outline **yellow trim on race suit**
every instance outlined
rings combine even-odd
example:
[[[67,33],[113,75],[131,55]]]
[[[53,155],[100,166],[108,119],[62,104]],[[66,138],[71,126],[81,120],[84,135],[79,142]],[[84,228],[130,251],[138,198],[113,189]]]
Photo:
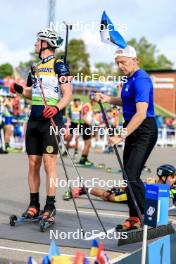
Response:
[[[82,105],[81,105],[77,107],[73,104],[75,103],[71,104],[70,108],[71,112],[70,115],[71,113],[71,122],[78,123],[80,123],[81,117],[81,113]]]
[[[58,80],[58,78],[54,71],[55,57],[54,57],[48,61],[44,62],[40,62],[36,67],[37,70],[37,74],[35,74],[35,80],[34,84],[32,88],[32,105],[43,105],[43,101],[41,96],[40,81],[41,80],[42,82],[42,86],[47,102],[48,105],[56,105],[60,100],[62,96],[61,93],[61,89]],[[58,59],[57,61],[62,61]]]

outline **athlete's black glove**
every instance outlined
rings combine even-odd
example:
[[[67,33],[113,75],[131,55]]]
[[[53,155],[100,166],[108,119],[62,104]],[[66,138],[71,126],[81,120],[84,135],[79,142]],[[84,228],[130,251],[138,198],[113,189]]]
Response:
[[[36,65],[37,64],[33,63],[31,65],[31,70],[28,75],[26,85],[28,87],[30,87],[34,84],[35,80],[35,73]]]
[[[16,92],[20,94],[24,93],[23,92],[23,87],[20,85],[16,83],[12,83],[10,86],[10,92],[12,93],[16,93]]]
[[[31,87],[34,83],[34,77],[30,71],[27,78],[26,86],[29,87]]]

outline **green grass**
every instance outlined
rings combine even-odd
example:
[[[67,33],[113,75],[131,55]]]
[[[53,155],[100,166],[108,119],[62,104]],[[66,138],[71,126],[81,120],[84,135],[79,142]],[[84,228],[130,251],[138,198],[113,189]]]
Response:
[[[158,105],[155,104],[155,113],[156,115],[160,115],[166,117],[174,117],[174,114],[171,113]]]
[[[85,103],[89,102],[89,96],[87,95],[77,94],[73,94],[73,98],[80,98],[83,103]],[[100,108],[98,104],[98,103],[97,103],[93,105],[93,110],[99,110],[100,112]],[[123,123],[123,117],[121,113],[119,115],[119,122],[122,123]],[[104,106],[105,110],[106,109],[110,108],[109,104],[107,103],[105,103]]]
[[[87,95],[77,94],[73,94],[73,98],[80,98],[80,100],[84,103],[90,102],[89,101],[89,96]],[[100,108],[98,104],[99,103],[95,103],[93,106],[93,110],[100,110]],[[109,107],[109,104],[104,104],[104,107],[107,108]]]

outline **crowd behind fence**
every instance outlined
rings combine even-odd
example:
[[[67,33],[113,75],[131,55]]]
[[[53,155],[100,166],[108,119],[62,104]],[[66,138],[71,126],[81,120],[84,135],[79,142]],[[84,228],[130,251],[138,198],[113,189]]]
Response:
[[[30,113],[30,103],[23,99],[18,96],[7,96],[1,95],[0,98],[0,150],[8,148],[8,150],[13,151],[25,151],[25,134],[27,121]],[[157,146],[162,148],[167,147],[176,147],[176,119],[168,117],[164,117],[157,115],[156,120],[158,128],[158,135]],[[106,129],[104,135],[99,135],[99,133],[92,137],[92,148],[100,147],[104,151],[108,143],[108,138]],[[119,117],[120,112],[119,108],[116,109],[112,108],[107,110],[107,115],[112,117],[110,121],[114,122],[114,120]],[[81,149],[83,145],[82,136],[79,139],[79,145]],[[101,113],[96,111],[95,112],[95,118],[98,118]],[[105,127],[103,121],[98,125],[101,127]],[[118,123],[118,128],[122,128],[122,123]],[[96,123],[100,121],[97,119],[95,122]],[[124,143],[121,143],[122,148]],[[68,121],[66,117],[66,122]]]
[[[25,136],[26,126],[27,122],[26,119],[14,119],[14,121],[12,129],[12,134],[10,138],[10,152],[25,152]],[[156,146],[159,147],[163,148],[170,147],[176,148],[176,129],[170,129],[166,127],[164,127],[158,129],[158,138]],[[92,137],[92,148],[96,149],[97,148],[98,148],[103,151],[105,150],[108,145],[108,133],[105,129],[105,133],[100,135],[98,133],[97,135]],[[5,148],[4,135],[4,130],[1,126],[0,133],[1,131],[0,138],[1,138],[0,145],[4,150]],[[84,144],[82,137],[80,137],[79,140],[79,148],[82,149]],[[74,144],[75,140],[75,137],[73,137],[71,144]],[[124,144],[123,142],[118,146],[123,148]]]

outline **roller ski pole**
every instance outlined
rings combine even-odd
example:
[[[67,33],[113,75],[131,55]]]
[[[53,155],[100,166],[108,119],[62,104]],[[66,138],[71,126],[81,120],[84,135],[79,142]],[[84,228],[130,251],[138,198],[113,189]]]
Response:
[[[59,141],[55,133],[54,134],[55,138],[58,148],[59,153],[64,170],[67,181],[68,183],[69,179],[66,167],[64,162],[63,159],[61,151],[59,147]],[[45,95],[43,89],[42,84],[42,80],[40,79],[38,71],[35,71],[36,74],[38,79],[39,79],[40,88],[41,92],[41,97],[45,107],[47,106],[47,103]],[[84,235],[84,231],[83,227],[79,214],[77,206],[75,201],[74,198],[72,200],[73,202],[77,217],[81,230],[82,231]],[[40,224],[40,230],[43,231],[44,231],[50,227],[55,222],[47,223],[42,219],[41,223]],[[50,120],[51,124],[54,129],[56,128],[56,125],[53,119],[54,118],[50,118]],[[59,138],[63,144],[62,137],[59,133]],[[71,193],[71,186],[69,186],[69,189]]]
[[[122,163],[117,147],[117,145],[114,145],[113,147],[119,164],[123,174],[123,178],[127,181],[128,185],[128,188],[131,196],[137,213],[141,223],[143,223],[143,218],[141,214],[141,212],[138,205],[132,188],[127,175]],[[103,118],[105,122],[107,128],[110,129],[110,126],[108,121],[106,115],[103,105],[101,101],[98,102],[103,116]]]
[[[107,232],[94,205],[92,201],[88,192],[86,190],[86,194],[91,205],[100,224],[104,232],[107,234]],[[41,92],[41,97],[45,107],[47,106],[47,103],[45,95],[43,89],[42,85],[42,81],[40,78],[39,73],[37,69],[35,69],[35,72],[39,81],[39,84]],[[63,168],[64,168],[64,170],[67,181],[69,180],[67,172],[59,146],[59,142],[57,137],[55,133],[54,132],[56,143],[57,143],[60,156]],[[75,199],[73,197],[72,199],[76,213],[79,223],[81,230],[82,231],[84,235],[84,231],[79,214]],[[69,157],[73,167],[79,178],[82,183],[82,178],[79,173],[69,153],[66,148],[65,149],[66,153],[67,151],[68,157]],[[50,118],[50,121],[53,128],[56,128],[56,125],[53,119],[54,118]],[[64,147],[65,147],[65,146],[64,142],[62,138],[62,136],[59,132],[59,138]],[[71,186],[69,186],[69,190],[71,193]],[[65,57],[66,59],[66,56]]]

